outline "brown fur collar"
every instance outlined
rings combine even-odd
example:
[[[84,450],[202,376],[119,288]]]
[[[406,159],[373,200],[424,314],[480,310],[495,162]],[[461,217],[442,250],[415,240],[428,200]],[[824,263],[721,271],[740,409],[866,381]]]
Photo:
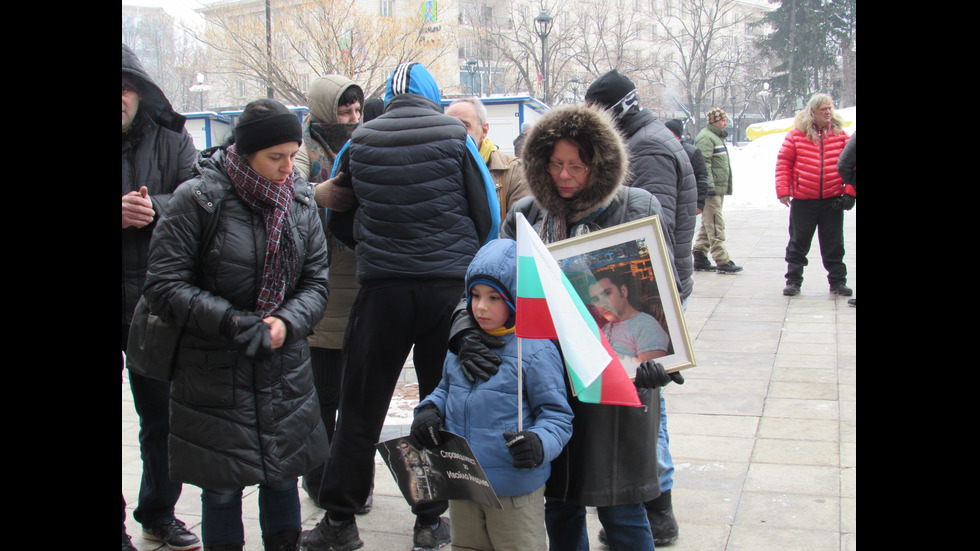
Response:
[[[560,107],[548,113],[533,126],[527,137],[522,155],[527,182],[540,208],[556,216],[563,215],[574,219],[577,215],[586,214],[608,203],[628,177],[628,153],[624,142],[617,130],[614,121],[608,112],[594,107],[574,105]],[[561,199],[547,167],[556,142],[562,138],[569,138],[584,144],[591,144],[594,151],[587,183],[584,189],[576,196],[570,199]]]

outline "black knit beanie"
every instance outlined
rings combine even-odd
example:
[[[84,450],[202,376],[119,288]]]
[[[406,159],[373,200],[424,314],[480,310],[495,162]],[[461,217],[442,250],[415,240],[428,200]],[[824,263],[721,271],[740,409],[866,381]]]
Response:
[[[244,123],[239,123],[233,130],[235,140],[236,150],[243,155],[249,155],[266,148],[293,141],[302,144],[302,127],[298,117],[289,111],[272,115],[250,120]]]
[[[590,103],[596,103],[613,112],[614,117],[618,120],[632,108],[640,106],[635,84],[626,76],[613,69],[595,81],[587,90],[585,100]]]
[[[675,135],[679,137],[683,135],[683,123],[678,119],[672,119],[664,123],[667,128],[672,131]]]

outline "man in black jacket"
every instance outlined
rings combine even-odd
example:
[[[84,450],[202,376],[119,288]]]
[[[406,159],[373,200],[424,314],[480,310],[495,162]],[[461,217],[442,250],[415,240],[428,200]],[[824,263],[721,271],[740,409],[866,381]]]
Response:
[[[164,210],[174,189],[190,177],[197,153],[191,137],[184,127],[185,117],[174,111],[169,101],[146,71],[133,51],[122,43],[122,351],[126,349],[130,323],[145,280],[150,239],[157,220]],[[181,485],[170,481],[168,463],[169,406],[170,384],[129,372],[129,378],[135,406],[140,418],[140,448],[143,470],[137,508],[133,511],[133,518],[142,525],[144,538],[165,543],[171,550],[190,550],[200,547],[200,540],[174,515],[174,508],[181,492]],[[125,526],[125,500],[123,496],[122,517],[123,521],[122,534],[123,549],[132,548]]]
[[[698,148],[694,145],[692,141],[686,141],[682,139],[683,133],[683,124],[681,120],[677,119],[673,119],[666,122],[665,125],[671,131],[681,144],[690,159],[692,167],[694,171],[698,192],[697,199],[697,214],[701,214],[703,210],[707,193],[709,177],[703,156]]]

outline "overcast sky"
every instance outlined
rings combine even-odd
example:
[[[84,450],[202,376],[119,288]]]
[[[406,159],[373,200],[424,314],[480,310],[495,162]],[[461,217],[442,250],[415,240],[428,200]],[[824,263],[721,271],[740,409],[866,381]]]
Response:
[[[130,5],[150,7],[161,7],[170,15],[179,20],[191,25],[202,21],[201,17],[192,10],[201,7],[206,3],[212,3],[212,0],[203,1],[201,0],[123,0],[121,5]]]

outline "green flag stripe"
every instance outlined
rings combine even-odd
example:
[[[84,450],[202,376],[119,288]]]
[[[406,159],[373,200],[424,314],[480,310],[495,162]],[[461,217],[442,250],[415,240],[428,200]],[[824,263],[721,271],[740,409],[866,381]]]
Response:
[[[519,297],[544,299],[545,297],[537,267],[534,258],[529,256],[520,256],[518,259],[518,272],[517,293]]]

